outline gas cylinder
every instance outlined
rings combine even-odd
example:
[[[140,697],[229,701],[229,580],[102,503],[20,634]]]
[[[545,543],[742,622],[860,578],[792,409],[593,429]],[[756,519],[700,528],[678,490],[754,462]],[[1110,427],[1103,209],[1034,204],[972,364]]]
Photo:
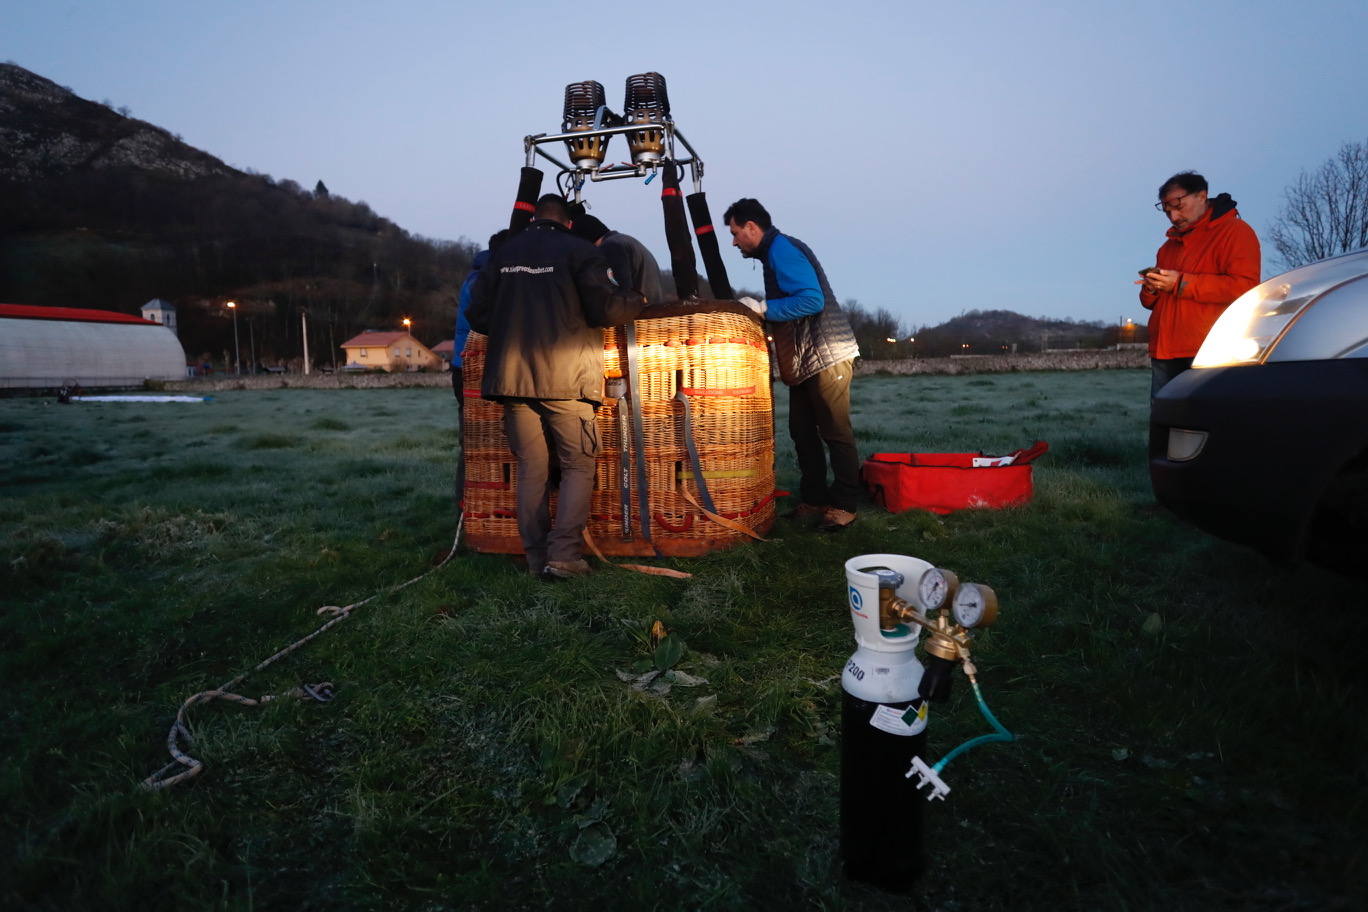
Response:
[[[893,891],[907,891],[923,870],[922,815],[925,798],[905,775],[912,757],[924,754],[928,706],[919,693],[924,671],[914,652],[922,628],[899,622],[888,608],[898,600],[915,605],[917,580],[933,565],[914,557],[873,553],[853,558],[845,563],[850,612],[857,648],[844,667],[840,775],[840,846],[846,877]]]

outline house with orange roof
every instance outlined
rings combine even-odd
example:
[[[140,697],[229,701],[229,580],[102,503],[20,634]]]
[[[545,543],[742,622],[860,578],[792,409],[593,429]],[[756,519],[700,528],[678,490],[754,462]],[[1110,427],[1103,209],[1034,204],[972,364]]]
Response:
[[[384,332],[364,332],[342,343],[341,347],[345,353],[345,369],[354,370],[376,369],[393,372],[441,369],[442,359],[405,330]]]
[[[431,351],[440,358],[445,369],[450,369],[451,364],[454,352],[454,339],[448,339],[443,341],[432,347]]]

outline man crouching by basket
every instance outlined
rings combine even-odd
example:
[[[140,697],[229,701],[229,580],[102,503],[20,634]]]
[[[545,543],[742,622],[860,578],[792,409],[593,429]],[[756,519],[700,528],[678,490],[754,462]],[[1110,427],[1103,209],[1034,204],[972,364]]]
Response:
[[[742,256],[762,261],[766,302],[743,297],[740,301],[762,317],[772,341],[781,378],[790,390],[789,427],[800,471],[800,503],[791,515],[799,520],[820,517],[819,529],[835,532],[855,522],[859,483],[860,461],[850,420],[850,388],[854,358],[860,354],[848,316],[841,310],[817,258],[803,242],[776,230],[766,209],[756,199],[744,198],[730,205],[723,217]],[[830,454],[833,482],[826,484],[827,450]]]
[[[539,200],[531,223],[495,251],[473,288],[468,318],[472,328],[489,336],[481,397],[503,403],[504,429],[517,463],[517,524],[530,572],[549,579],[568,579],[591,571],[582,554],[582,534],[588,519],[599,444],[594,410],[604,399],[602,328],[632,321],[646,303],[640,293],[616,287],[609,279],[607,262],[597,247],[571,234],[566,200],[550,193]],[[555,524],[549,519],[549,448],[555,448],[561,470]]]

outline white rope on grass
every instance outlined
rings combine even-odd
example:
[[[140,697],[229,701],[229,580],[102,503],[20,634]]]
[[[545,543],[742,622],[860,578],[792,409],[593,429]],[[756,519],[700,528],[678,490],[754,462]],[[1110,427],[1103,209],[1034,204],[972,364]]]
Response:
[[[397,592],[440,570],[456,553],[462,532],[464,513],[459,517],[455,536],[450,551],[436,566],[405,582],[373,594],[364,599],[345,606],[326,605],[317,609],[316,615],[331,615],[331,619],[309,634],[275,653],[252,668],[214,689],[197,693],[184,700],[167,735],[166,746],[173,760],[143,780],[140,787],[149,790],[165,789],[196,776],[204,769],[204,762],[186,753],[193,739],[188,726],[188,712],[191,707],[219,699],[247,706],[258,706],[282,697],[308,698],[327,703],[333,696],[333,685],[329,682],[300,686],[279,694],[267,695],[254,699],[232,692],[244,680],[297,650],[329,629],[350,617],[353,611],[381,596]],[[180,772],[170,775],[179,768]]]

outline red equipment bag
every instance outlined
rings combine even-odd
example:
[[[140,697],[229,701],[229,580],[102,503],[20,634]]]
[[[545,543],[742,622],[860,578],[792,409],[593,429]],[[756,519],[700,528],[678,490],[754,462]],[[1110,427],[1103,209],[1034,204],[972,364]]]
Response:
[[[1032,495],[1032,462],[1049,448],[1045,441],[1037,441],[1030,447],[997,457],[986,456],[981,453],[876,453],[862,464],[861,477],[876,502],[893,513],[914,509],[925,509],[941,515],[968,508],[1000,508],[1027,503]]]

